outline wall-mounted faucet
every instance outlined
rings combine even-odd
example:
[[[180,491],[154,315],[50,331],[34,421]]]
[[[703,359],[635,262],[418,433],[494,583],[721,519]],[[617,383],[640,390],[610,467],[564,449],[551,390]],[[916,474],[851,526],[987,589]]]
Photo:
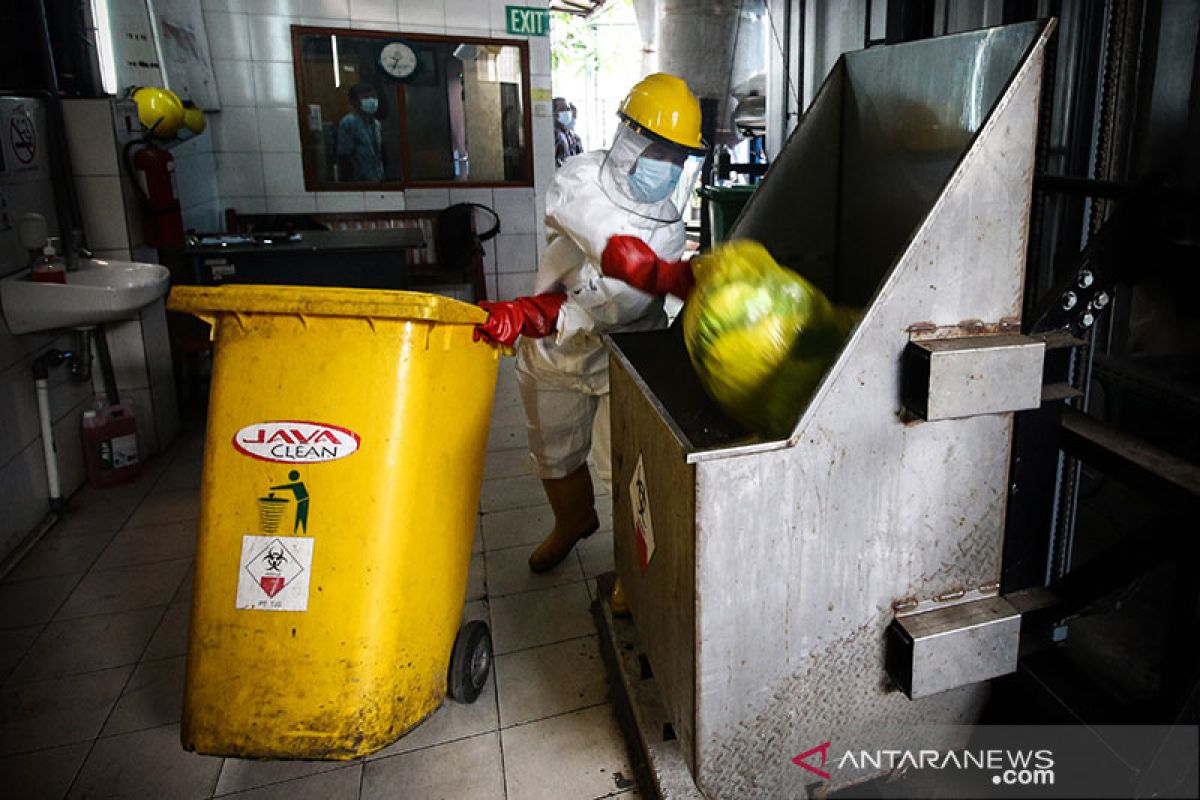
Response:
[[[77,228],[73,228],[67,234],[64,254],[67,272],[77,271],[80,258],[91,259],[94,255],[84,244],[85,240],[83,231]]]

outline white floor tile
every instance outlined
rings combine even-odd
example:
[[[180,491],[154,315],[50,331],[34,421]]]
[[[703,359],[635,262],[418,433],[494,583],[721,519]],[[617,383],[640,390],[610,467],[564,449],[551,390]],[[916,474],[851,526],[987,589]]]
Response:
[[[490,599],[494,650],[499,654],[592,634],[595,628],[589,609],[590,599],[585,586],[580,582],[553,588]]]
[[[8,575],[7,580],[14,581],[51,576],[81,574],[87,571],[108,543],[112,533],[62,538],[43,537]]]
[[[138,665],[101,732],[105,736],[131,732],[179,722],[181,717],[186,669],[186,660],[183,656],[157,661],[145,662]]]
[[[481,511],[485,513],[546,504],[547,500],[544,488],[540,480],[528,474],[511,477],[484,479],[481,492]]]
[[[0,630],[0,683],[8,674],[24,657],[42,630],[43,625],[35,625],[26,627]]]
[[[127,523],[127,527],[132,527],[195,520],[199,518],[199,487],[187,489],[172,489],[152,492],[137,509]]]
[[[210,798],[221,768],[222,759],[186,752],[180,747],[179,725],[169,725],[142,731],[99,739],[85,762],[67,798],[120,797],[170,798],[174,800]]]
[[[91,572],[86,576],[57,614],[56,619],[68,619],[169,604],[182,580],[191,560],[184,559]]]
[[[633,775],[624,744],[609,706],[605,705],[502,730],[508,800],[557,800],[561,798],[595,798],[634,788]]]
[[[191,605],[190,601],[184,602],[172,603],[163,616],[146,649],[143,659],[147,661],[177,656],[186,655],[188,644],[188,632]]]
[[[576,548],[584,575],[589,578],[614,570],[614,547],[613,532],[610,530],[598,532],[578,544]]]
[[[472,556],[469,571],[466,597],[467,601],[479,600],[485,597],[488,592],[485,577],[485,566],[483,554],[479,553]]]
[[[495,733],[488,733],[471,738],[365,763],[361,798],[372,800],[379,798],[421,798],[431,800],[458,800],[465,797],[474,800],[504,800],[505,794],[499,735]]]
[[[367,757],[368,762],[378,759],[495,731],[500,727],[497,710],[495,673],[494,668],[475,703],[469,704],[460,704],[448,698],[436,712],[415,728],[387,747]]]
[[[331,761],[261,761],[233,758],[227,758],[224,763],[216,789],[216,794],[221,795],[284,782],[348,766],[347,762]]]
[[[502,655],[496,658],[494,669],[497,677],[501,726],[507,727],[604,703],[608,694],[608,683],[604,664],[600,656],[597,638],[593,636]]]
[[[487,447],[488,452],[509,449],[528,449],[528,443],[525,424],[516,425],[495,426],[490,429]]]
[[[337,762],[336,769],[281,783],[276,783],[222,797],[235,798],[239,800],[356,800],[359,796],[363,766],[360,762],[347,765],[343,762]]]
[[[8,754],[26,752],[92,739],[97,735],[132,671],[132,665],[78,676],[7,687],[0,692],[0,752]]]
[[[55,622],[46,626],[26,656],[9,677],[9,683],[16,683],[62,677],[137,663],[162,616],[162,608],[152,608]]]
[[[492,598],[500,597],[520,592],[543,589],[583,580],[584,576],[578,560],[571,552],[559,565],[544,573],[534,573],[529,567],[528,560],[533,548],[528,546],[518,546],[502,550],[494,550],[486,552],[488,593]]]
[[[155,525],[123,528],[111,541],[95,564],[95,569],[101,570],[124,566],[187,558],[194,556],[196,536],[196,521],[182,521]]]
[[[69,745],[0,759],[0,775],[3,775],[5,796],[27,800],[61,800],[66,794],[91,747],[91,741]]]
[[[554,520],[552,511],[548,505],[537,506],[483,514],[480,521],[484,542],[485,551],[510,548],[519,545],[536,546],[551,532]]]
[[[532,475],[530,458],[527,450],[518,449],[492,451],[487,454],[484,475],[487,480],[493,480],[499,478],[526,476]]]
[[[519,403],[509,403],[507,402],[499,405],[494,404],[491,422],[492,426],[523,425],[527,422],[524,407]]]
[[[13,628],[48,622],[75,588],[80,579],[78,575],[62,575],[0,584],[0,627]]]

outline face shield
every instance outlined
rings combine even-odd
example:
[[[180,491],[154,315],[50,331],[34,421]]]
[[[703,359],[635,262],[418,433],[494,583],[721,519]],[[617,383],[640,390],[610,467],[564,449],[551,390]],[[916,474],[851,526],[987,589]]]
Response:
[[[653,221],[671,223],[680,219],[690,200],[693,187],[703,161],[703,155],[689,153],[685,147],[640,132],[628,124],[621,123],[600,171],[600,183],[609,199],[623,209]]]

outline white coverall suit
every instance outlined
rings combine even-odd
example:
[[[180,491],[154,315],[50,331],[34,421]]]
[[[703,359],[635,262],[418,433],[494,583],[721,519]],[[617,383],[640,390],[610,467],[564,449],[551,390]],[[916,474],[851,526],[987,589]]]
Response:
[[[683,221],[659,222],[619,207],[606,194],[597,178],[607,152],[600,150],[572,157],[558,170],[546,196],[546,220],[551,239],[540,261],[533,293],[566,292],[567,299],[560,308],[555,335],[539,339],[522,337],[518,343],[517,377],[527,417],[529,446],[535,475],[545,480],[568,476],[584,464],[591,451],[598,476],[607,483],[611,483],[608,356],[600,336],[610,332],[650,330],[666,326],[663,297],[655,297],[601,273],[601,255],[610,236],[622,234],[640,237],[664,260],[679,260],[687,239]]]

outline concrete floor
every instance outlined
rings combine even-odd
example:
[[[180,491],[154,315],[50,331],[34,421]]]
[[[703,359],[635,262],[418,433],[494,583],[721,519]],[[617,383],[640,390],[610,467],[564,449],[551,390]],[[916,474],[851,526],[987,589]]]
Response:
[[[378,754],[351,762],[267,762],[197,756],[179,749],[179,728],[203,437],[193,433],[151,463],[137,483],[102,491],[84,489],[72,499],[69,512],[0,584],[0,767],[4,796],[26,798],[94,797],[199,798],[446,798],[499,799],[636,797],[628,757],[609,706],[607,682],[589,609],[594,575],[612,568],[611,504],[606,496],[598,499],[603,527],[553,572],[535,577],[526,567],[527,554],[549,528],[550,516],[539,483],[527,474],[523,418],[510,359],[504,360],[499,381],[465,615],[491,622],[496,656],[492,676],[475,705],[448,703],[425,723]]]

